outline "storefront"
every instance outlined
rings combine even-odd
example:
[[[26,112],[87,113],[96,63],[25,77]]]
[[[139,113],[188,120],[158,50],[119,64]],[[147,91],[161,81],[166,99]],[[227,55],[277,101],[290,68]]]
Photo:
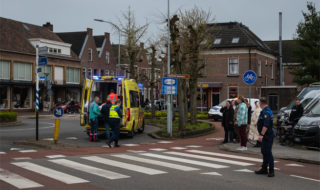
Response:
[[[13,109],[32,109],[32,86],[13,86],[12,93],[12,99]]]
[[[0,88],[0,107],[1,111],[3,109],[10,109],[10,87],[8,86],[1,85]]]

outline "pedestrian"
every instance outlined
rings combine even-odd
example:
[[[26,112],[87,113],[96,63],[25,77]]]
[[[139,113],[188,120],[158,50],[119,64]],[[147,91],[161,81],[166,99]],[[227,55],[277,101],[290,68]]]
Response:
[[[115,92],[114,89],[111,89],[111,92],[108,96],[108,98],[110,98],[112,104],[116,104],[115,103],[118,99],[118,95],[113,92]]]
[[[240,142],[240,139],[239,130],[237,126],[237,113],[236,115],[238,108],[238,102],[235,100],[232,101],[232,102],[234,110],[234,131],[233,129],[234,133],[233,132],[234,136],[234,141],[238,143]]]
[[[234,112],[233,108],[231,104],[231,101],[227,101],[225,105],[226,106],[222,108],[221,111],[223,113],[222,124],[223,128],[224,126],[225,136],[223,143],[228,143],[228,139],[231,141],[229,142],[233,142],[233,131],[234,121],[233,123],[234,116]]]
[[[91,129],[89,134],[90,138],[90,141],[98,141],[97,133],[98,129],[98,127],[99,123],[98,118],[100,115],[100,110],[98,104],[98,103],[100,100],[100,98],[96,96],[94,99],[94,101],[90,104],[89,113],[89,117]]]
[[[248,109],[246,103],[245,105],[245,100],[243,96],[241,96],[237,99],[238,105],[239,103],[238,107],[236,121],[237,119],[237,126],[239,130],[240,140],[241,146],[236,150],[240,150],[242,151],[247,150],[247,136],[246,132],[248,116]]]
[[[253,147],[260,147],[261,143],[258,141],[259,137],[258,129],[257,128],[257,124],[258,120],[261,110],[260,105],[259,107],[259,103],[257,100],[255,103],[255,109],[253,113],[252,114],[249,130],[248,139],[250,139],[254,141],[256,141],[256,145]]]
[[[289,120],[293,125],[294,126],[295,126],[303,114],[304,110],[300,102],[300,99],[298,98],[296,98],[296,103],[294,107],[293,107],[291,112],[290,115]]]
[[[112,106],[111,99],[108,97],[105,104],[102,106],[101,110],[101,114],[103,118],[104,124],[106,131],[106,141],[108,142],[110,139],[110,130],[109,117],[110,109]]]
[[[273,129],[273,114],[270,108],[267,103],[267,99],[265,97],[261,97],[260,102],[261,108],[262,110],[259,116],[258,123],[259,140],[261,143],[262,141],[261,148],[261,152],[263,156],[263,163],[261,169],[257,171],[254,172],[257,174],[268,174],[268,177],[273,177],[275,176],[274,171],[274,159],[272,153],[272,146],[274,137],[275,137]],[[268,165],[269,167],[269,172],[268,169]]]
[[[110,140],[106,142],[108,143],[107,144],[111,149],[111,145],[114,141],[115,143],[115,147],[119,147],[118,141],[120,132],[120,127],[122,116],[121,108],[120,107],[121,103],[120,100],[117,100],[114,105],[111,106],[109,114],[109,123],[112,129],[112,136]]]
[[[74,98],[71,98],[69,104],[70,108],[70,112],[73,113],[75,112],[75,103],[73,99]]]

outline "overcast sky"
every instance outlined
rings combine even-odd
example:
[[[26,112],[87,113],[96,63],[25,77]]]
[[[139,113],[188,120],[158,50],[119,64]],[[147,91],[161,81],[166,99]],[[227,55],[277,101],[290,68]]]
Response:
[[[166,25],[160,23],[164,14],[167,14],[167,0],[0,0],[0,16],[36,25],[41,25],[49,21],[54,25],[54,32],[62,32],[85,31],[88,27],[93,29],[95,35],[101,35],[105,32],[110,32],[112,43],[118,43],[118,33],[111,28],[108,24],[96,22],[92,19],[97,18],[107,20],[119,24],[122,13],[127,11],[130,5],[135,14],[137,23],[140,25],[150,22],[150,26],[145,39],[150,38],[154,38],[160,33],[160,29]],[[292,39],[295,33],[298,22],[303,20],[302,10],[306,11],[307,0],[170,0],[170,14],[172,15],[179,9],[183,10],[190,9],[196,5],[201,8],[207,10],[211,10],[215,22],[226,22],[235,21],[240,22],[247,26],[259,37],[263,40],[278,40],[278,19],[279,11],[283,12],[283,39]],[[320,0],[308,0],[315,3],[318,11],[320,10]]]

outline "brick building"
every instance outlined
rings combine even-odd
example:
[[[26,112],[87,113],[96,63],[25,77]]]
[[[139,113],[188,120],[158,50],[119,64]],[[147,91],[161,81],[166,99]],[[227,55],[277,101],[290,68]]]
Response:
[[[64,101],[73,98],[77,101],[79,101],[81,75],[80,77],[80,61],[71,49],[71,45],[62,41],[56,34],[52,32],[53,27],[48,23],[42,27],[5,18],[0,17],[0,110],[30,111],[34,109],[36,72],[36,63],[35,46],[44,47],[48,47],[47,52],[43,52],[43,56],[48,57],[48,65],[39,67],[41,68],[40,76],[46,76],[46,80],[50,81],[52,85],[51,89],[44,86],[44,81],[40,81],[40,109],[42,105],[47,109],[52,108],[55,103]]]
[[[200,105],[200,94],[198,98],[198,106],[209,108],[228,98],[236,97],[241,95],[249,98],[249,87],[242,80],[242,76],[247,70],[251,70],[255,71],[258,77],[257,81],[252,87],[251,98],[259,98],[261,94],[261,86],[273,86],[278,85],[278,73],[277,58],[271,49],[246,26],[237,22],[229,22],[225,23],[210,24],[208,25],[212,30],[214,41],[211,48],[201,52],[200,56],[205,62],[205,68],[203,72],[204,77],[198,80],[203,89],[202,105]]]

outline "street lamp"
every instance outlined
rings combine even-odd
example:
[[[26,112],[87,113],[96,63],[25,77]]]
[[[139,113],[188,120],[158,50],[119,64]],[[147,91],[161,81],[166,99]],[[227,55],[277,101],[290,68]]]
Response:
[[[116,70],[117,70],[116,73],[120,73],[120,43],[121,33],[121,29],[115,24],[109,21],[107,21],[100,19],[94,19],[94,21],[101,22],[103,22],[111,25],[118,30],[119,34],[119,38],[118,51],[118,62]]]

